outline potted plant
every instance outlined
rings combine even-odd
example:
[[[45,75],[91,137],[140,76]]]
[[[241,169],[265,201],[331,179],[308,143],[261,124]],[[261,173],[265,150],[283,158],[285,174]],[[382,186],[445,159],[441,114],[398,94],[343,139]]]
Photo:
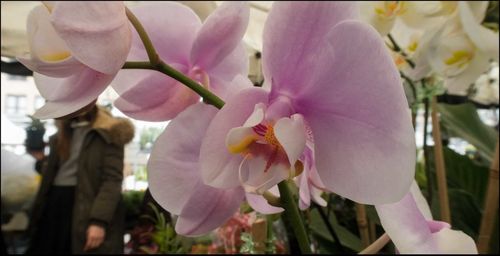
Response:
[[[45,129],[44,123],[30,115],[29,116],[31,120],[30,126],[26,127],[26,136],[25,145],[27,150],[43,150],[45,147],[45,143],[43,139],[46,130]]]

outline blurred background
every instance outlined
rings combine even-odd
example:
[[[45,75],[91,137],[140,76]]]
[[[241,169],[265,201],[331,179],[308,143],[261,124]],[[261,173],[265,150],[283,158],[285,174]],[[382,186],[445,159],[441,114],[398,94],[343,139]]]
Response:
[[[26,32],[26,18],[31,9],[41,3],[33,1],[13,2],[1,1],[1,129],[2,167],[1,171],[2,207],[2,230],[10,253],[21,253],[25,250],[26,238],[23,233],[27,226],[29,209],[40,179],[35,167],[36,158],[27,152],[27,147],[38,147],[47,154],[48,147],[42,146],[56,131],[53,119],[41,121],[29,117],[45,103],[37,90],[31,72],[15,60],[15,56],[28,52]],[[450,207],[452,211],[452,226],[477,239],[482,213],[489,168],[498,134],[499,112],[499,63],[492,62],[489,71],[484,73],[466,93],[456,94],[440,93],[439,101],[450,200]],[[259,230],[259,217],[254,213],[237,215],[215,233],[196,240],[176,237],[168,217],[160,217],[161,211],[155,212],[156,216],[154,227],[147,227],[143,230],[134,229],[141,210],[144,193],[147,187],[147,176],[146,165],[154,142],[169,122],[148,122],[132,120],[136,129],[135,138],[125,147],[125,160],[123,192],[128,211],[128,231],[125,237],[128,247],[124,252],[200,252],[255,252],[250,229]],[[325,209],[334,230],[338,232],[343,252],[351,253],[360,251],[365,245],[361,238],[361,232],[357,225],[354,203],[334,195],[328,195],[329,207],[324,209],[313,209],[308,214],[309,224],[316,239],[314,246],[324,253],[339,252],[335,240],[320,220]],[[426,121],[424,98],[438,93],[420,88],[413,90],[405,80],[404,85],[409,103],[415,114],[415,133],[419,155],[418,159],[416,177],[426,196],[433,196],[425,193],[434,189],[428,187],[426,169],[433,173],[433,155],[429,154],[428,168],[423,161],[424,139],[428,150],[432,152],[433,143],[431,117],[428,113]],[[249,26],[244,37],[250,62],[249,77],[255,85],[263,84],[260,63],[262,45],[262,31],[272,1],[249,1],[251,9]],[[268,227],[276,232],[267,238],[273,246],[270,252],[285,252],[287,239],[282,222]],[[203,21],[221,2],[217,1],[198,2],[194,1],[179,1],[192,8]],[[370,235],[369,241],[373,241],[383,232],[373,207],[367,207],[367,212]],[[111,105],[118,95],[109,87],[98,99],[98,105],[108,106],[114,116],[126,116]],[[487,15],[488,22],[496,23],[498,32],[498,2],[491,2]],[[498,252],[498,208],[496,222],[490,252]],[[436,200],[431,200],[432,212],[440,210]],[[142,1],[125,1],[128,6],[140,5]]]

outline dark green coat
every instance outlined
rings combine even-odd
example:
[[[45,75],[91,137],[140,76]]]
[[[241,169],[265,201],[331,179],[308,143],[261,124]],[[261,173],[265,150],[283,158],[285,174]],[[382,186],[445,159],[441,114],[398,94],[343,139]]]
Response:
[[[87,134],[83,142],[80,156],[78,160],[77,183],[75,190],[75,203],[73,208],[72,229],[72,253],[82,253],[86,240],[86,231],[92,219],[105,225],[106,235],[104,242],[101,246],[89,252],[92,253],[116,253],[123,254],[124,244],[123,240],[125,211],[122,202],[121,194],[123,177],[124,145],[132,140],[134,133],[134,128],[129,120],[122,118],[114,118],[105,110],[99,109],[96,120]],[[30,230],[34,232],[41,218],[47,199],[48,192],[53,183],[57,173],[60,163],[55,146],[57,140],[56,136],[52,136],[49,142],[50,150],[46,169],[43,170],[40,188],[34,203],[30,226]]]

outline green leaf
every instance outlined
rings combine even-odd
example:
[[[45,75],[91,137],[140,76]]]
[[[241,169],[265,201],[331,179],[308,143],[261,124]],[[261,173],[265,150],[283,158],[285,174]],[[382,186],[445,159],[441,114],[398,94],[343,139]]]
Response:
[[[376,224],[381,225],[381,223],[375,208],[373,205],[365,205],[366,213],[368,219]]]
[[[450,209],[452,222],[451,224],[453,229],[462,231],[473,238],[475,240],[477,239],[481,218],[481,213],[480,208],[471,194],[466,191],[460,189],[456,189],[450,188],[448,191],[450,205]],[[433,204],[431,208],[434,216],[439,216],[439,201],[437,197],[437,190],[434,194]]]
[[[446,147],[442,149],[445,160],[447,183],[449,188],[460,189],[465,191],[471,194],[478,205],[482,206],[484,199],[488,182],[489,173],[489,169],[486,167],[478,165],[467,156],[461,155]],[[430,160],[431,173],[435,176],[435,171],[434,154],[430,154]],[[429,147],[430,152],[434,152],[434,147]]]
[[[363,247],[360,239],[346,228],[338,224],[337,220],[334,214],[330,214],[329,220],[333,228],[339,237],[341,244],[345,247],[351,249],[356,252],[361,251]],[[318,242],[323,242],[323,244],[329,244],[324,242],[329,242],[332,247],[335,242],[328,230],[319,213],[317,209],[313,209],[309,212],[311,213],[310,221],[311,219],[310,227],[313,234],[319,238]]]
[[[463,104],[454,105],[444,104],[438,104],[438,108],[441,116],[442,125],[448,130],[451,136],[463,138],[475,147],[484,158],[491,162],[495,148],[495,144],[498,139],[498,133],[492,128],[483,123],[480,118],[474,105],[470,103]]]

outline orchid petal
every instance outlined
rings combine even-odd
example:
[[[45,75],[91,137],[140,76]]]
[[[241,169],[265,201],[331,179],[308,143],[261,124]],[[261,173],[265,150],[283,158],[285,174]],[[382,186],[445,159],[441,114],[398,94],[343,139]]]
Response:
[[[238,74],[234,76],[230,82],[213,77],[210,78],[210,88],[213,93],[219,96],[220,99],[226,100],[237,94],[240,91],[246,88],[254,87],[247,75]]]
[[[165,130],[157,139],[152,150],[150,158],[148,162],[148,182],[151,193],[155,200],[165,209],[174,214],[179,215],[194,189],[194,187],[201,178],[199,175],[199,150],[204,134],[203,132],[217,112],[217,109],[209,105],[202,103],[198,103],[189,107],[169,123]]]
[[[465,3],[467,4],[470,11],[472,13],[475,20],[475,23],[481,23],[484,19],[487,14],[487,11],[489,3],[488,1],[466,1]],[[460,2],[457,2],[456,5],[460,8]],[[460,9],[459,8],[459,13],[460,11]]]
[[[288,178],[289,176],[289,167],[282,163],[273,163],[268,168],[267,164],[268,164],[267,154],[264,156],[248,157],[243,160],[240,166],[240,180],[245,191],[251,193],[262,194],[280,182]]]
[[[82,72],[78,73],[66,78],[53,78],[44,76],[40,74],[34,74],[36,85],[41,94],[48,100],[43,107],[37,110],[33,116],[36,118],[41,119],[58,118],[72,113],[86,106],[98,98],[98,97],[106,88],[111,81],[116,76],[112,75],[103,74],[89,68],[84,68]]]
[[[95,2],[87,1],[85,2],[58,2],[55,4],[51,14],[51,22],[61,38],[65,41],[72,54],[77,59],[91,68],[105,74],[112,74],[121,69],[126,59],[131,46],[131,30],[130,25],[125,13],[125,5],[121,2]]]
[[[422,194],[422,193],[415,180],[414,180],[410,188],[410,192],[412,195],[415,201],[418,208],[426,220],[431,220],[433,219],[431,211],[429,207],[428,203]]]
[[[140,21],[148,34],[160,57],[167,63],[178,63],[188,67],[189,64],[189,55],[198,30],[201,28],[201,22],[198,16],[189,8],[181,4],[174,2],[159,2],[157,3],[149,3],[132,8],[132,11]],[[129,55],[128,60],[143,60],[147,59],[147,54],[143,45],[142,41],[135,30],[132,34],[132,48]]]
[[[244,44],[240,42],[233,51],[226,56],[217,66],[213,66],[207,67],[206,71],[210,74],[211,79],[221,79],[226,81],[230,81],[237,75],[241,75],[247,78],[249,70],[249,59]]]
[[[314,135],[316,168],[327,189],[361,203],[372,204],[395,202],[407,193],[413,179],[415,159],[415,141],[406,99],[398,72],[382,40],[374,29],[360,22],[354,21],[344,21],[333,28],[329,36],[333,49],[333,55],[325,54],[317,61],[322,63],[315,74],[316,79],[298,100],[297,109],[308,122]]]
[[[468,64],[468,67],[456,76],[449,77],[445,80],[444,85],[447,90],[449,94],[453,94],[462,95],[467,92],[467,89],[485,72],[489,70],[490,64],[489,60],[490,56],[482,52],[476,52],[475,55]]]
[[[243,125],[243,127],[252,127],[257,125],[261,123],[264,119],[266,106],[262,103],[259,103],[255,105],[254,111],[250,116],[245,122]]]
[[[307,209],[310,205],[311,196],[310,193],[310,187],[308,181],[307,173],[305,169],[302,174],[298,177],[299,181],[299,207],[302,211],[303,210]]]
[[[361,19],[375,28],[382,36],[386,36],[391,31],[394,26],[395,21],[395,17],[382,17],[375,11],[379,8],[384,8],[384,1],[360,1],[359,4],[360,15]]]
[[[327,204],[326,200],[324,200],[321,196],[321,195],[323,192],[323,191],[313,186],[312,186],[310,190],[311,190],[311,197],[314,202],[323,207],[325,207]]]
[[[120,97],[115,102],[115,106],[126,115],[136,119],[148,121],[159,121],[170,120],[189,106],[199,101],[199,96],[188,88],[171,78],[160,73],[153,71],[144,70],[137,78],[131,78],[132,81],[141,78],[129,89],[121,93],[119,91]],[[126,78],[138,74],[135,72],[128,74],[127,71],[121,71],[119,81],[125,81]],[[114,88],[119,87],[122,82],[114,82]],[[124,86],[128,82],[123,82]]]
[[[290,118],[283,118],[278,120],[274,126],[274,132],[277,139],[285,151],[289,160],[291,166],[294,170],[295,163],[304,150],[306,143],[306,134],[304,122],[303,117],[299,114],[295,114]]]
[[[240,153],[245,151],[251,143],[258,139],[255,134],[252,128],[250,127],[237,127],[230,130],[226,138],[226,148],[228,148],[231,153]]]
[[[47,76],[61,78],[70,76],[76,73],[82,72],[82,70],[85,66],[75,59],[75,58],[71,56],[63,60],[55,63],[46,62],[37,58],[17,57],[16,59],[25,66],[29,69],[33,71]]]
[[[438,232],[433,234],[433,239],[435,239],[440,253],[453,254],[476,254],[478,253],[476,245],[473,239],[465,233],[461,231],[452,230],[448,228],[444,228]]]
[[[450,253],[473,253],[477,254],[477,250],[474,241],[468,236],[461,231],[451,230],[446,223],[433,221],[427,221],[420,211],[414,198],[410,192],[401,201],[392,204],[376,205],[375,207],[377,211],[382,225],[389,236],[401,253],[427,253],[431,254]]]
[[[499,34],[494,32],[491,30],[481,26],[480,21],[476,21],[471,9],[467,2],[458,2],[458,6],[463,29],[467,33],[469,37],[480,50],[486,53],[491,57],[498,61],[499,47],[499,42],[498,38]],[[485,0],[486,5],[487,7],[487,3]],[[485,9],[483,13],[486,11]]]
[[[176,233],[187,236],[198,236],[209,232],[220,226],[233,216],[233,215],[238,209],[244,197],[244,192],[242,188],[238,187],[226,190],[218,189],[204,185],[201,181],[198,184],[194,186],[195,189],[186,204],[178,218],[176,225]]]
[[[431,233],[435,233],[440,231],[441,230],[445,228],[451,228],[451,225],[448,223],[441,221],[427,220],[427,224],[431,232]],[[418,207],[420,208],[420,206],[418,204],[418,202],[416,202]],[[414,198],[416,201],[415,197]]]
[[[17,59],[24,65],[35,72],[54,77],[66,77],[81,71],[83,65],[72,56],[66,44],[57,34],[49,20],[49,13],[45,7],[41,6],[37,6],[29,13],[27,24],[27,31],[30,48],[30,57],[18,57]]]
[[[273,6],[269,13],[264,29],[263,42],[263,58],[262,67],[265,80],[273,81],[273,90],[287,90],[293,94],[297,93],[303,85],[303,82],[308,80],[312,75],[312,71],[317,66],[318,50],[324,47],[327,32],[338,23],[344,20],[358,18],[357,7],[355,3],[343,2],[274,2]]]
[[[385,230],[400,252],[407,253],[432,253],[436,248],[436,246],[431,239],[431,232],[427,225],[427,222],[419,210],[411,194],[409,192],[401,201],[391,204],[375,205],[380,220]]]
[[[239,46],[242,38],[248,25],[249,19],[249,8],[246,2],[227,2],[218,7],[207,19],[199,31],[192,48],[190,60],[194,65],[198,65],[203,69],[207,70],[218,65]]]
[[[311,184],[315,186],[316,187],[323,189],[325,188],[325,186],[323,182],[319,176],[319,175],[316,168],[314,168],[316,167],[312,168],[308,171],[309,173],[309,177]]]
[[[279,213],[284,211],[284,209],[280,207],[276,207],[269,204],[267,200],[261,195],[259,195],[252,193],[246,193],[246,198],[249,205],[256,211],[263,214],[274,214]],[[276,188],[277,187],[273,187],[270,191],[274,188]],[[279,192],[277,194],[279,197]]]
[[[231,154],[227,149],[225,145],[226,137],[228,133],[232,128],[241,126],[253,112],[254,106],[258,103],[267,101],[267,92],[260,88],[249,88],[242,91],[229,99],[221,110],[216,115],[208,128],[200,150],[200,161],[202,176],[205,183],[212,186],[222,188],[232,188],[240,185],[238,175],[239,166],[243,158],[241,155]]]

